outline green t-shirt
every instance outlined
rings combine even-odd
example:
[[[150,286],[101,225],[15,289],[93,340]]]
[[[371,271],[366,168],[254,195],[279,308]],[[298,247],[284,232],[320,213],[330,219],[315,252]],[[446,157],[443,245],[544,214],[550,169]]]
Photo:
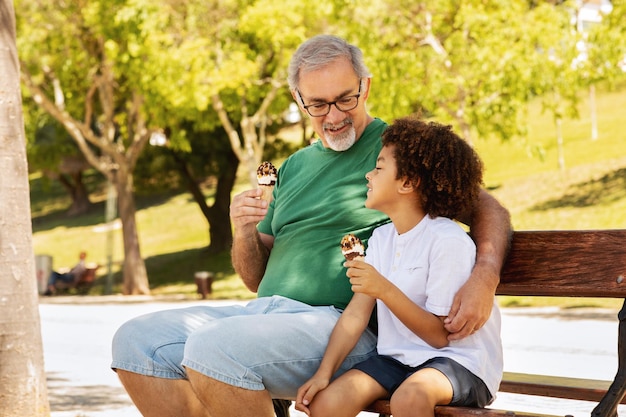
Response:
[[[343,266],[344,259],[340,247],[341,238],[348,233],[353,233],[361,238],[365,245],[374,228],[389,221],[383,213],[365,208],[364,204],[367,190],[365,174],[374,168],[381,146],[381,135],[387,125],[382,121],[376,118],[366,128],[359,140],[347,151],[339,152],[324,148],[320,141],[293,154],[280,167],[274,194],[274,199],[265,218],[257,227],[260,232],[272,235],[275,239],[265,274],[258,289],[258,297],[280,295],[312,305],[332,305],[344,309],[352,296],[351,288]]]

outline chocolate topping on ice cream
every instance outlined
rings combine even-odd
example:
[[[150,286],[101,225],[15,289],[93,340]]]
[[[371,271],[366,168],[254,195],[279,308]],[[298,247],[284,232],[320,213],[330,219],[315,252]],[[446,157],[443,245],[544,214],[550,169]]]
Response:
[[[277,178],[277,170],[275,166],[271,162],[265,161],[258,167],[257,172],[257,180],[259,185],[271,186],[275,185]]]
[[[363,245],[361,241],[358,237],[353,234],[347,234],[342,238],[341,243],[341,247],[342,253],[347,260],[353,260],[359,257],[364,257],[365,250]]]

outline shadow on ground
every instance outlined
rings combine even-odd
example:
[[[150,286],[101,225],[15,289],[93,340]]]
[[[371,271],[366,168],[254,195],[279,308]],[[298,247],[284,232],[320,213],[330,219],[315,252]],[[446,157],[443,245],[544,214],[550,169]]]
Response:
[[[55,377],[55,373],[48,373],[47,377],[48,387],[48,395],[51,411],[74,411],[78,412],[91,411],[103,411],[133,405],[123,388],[103,385],[72,385],[68,379]]]
[[[557,208],[563,208],[570,207],[575,208],[586,207],[601,204],[608,204],[623,199],[626,195],[626,167],[609,173],[599,178],[571,185],[563,193],[561,197],[545,201],[532,207],[532,211],[544,211]]]

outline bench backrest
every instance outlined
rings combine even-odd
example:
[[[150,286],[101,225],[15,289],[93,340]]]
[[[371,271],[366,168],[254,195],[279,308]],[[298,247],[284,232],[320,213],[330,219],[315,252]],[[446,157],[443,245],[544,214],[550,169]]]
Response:
[[[510,254],[503,268],[497,294],[502,295],[518,295],[626,298],[626,229],[620,230],[544,231],[518,231],[514,232]]]

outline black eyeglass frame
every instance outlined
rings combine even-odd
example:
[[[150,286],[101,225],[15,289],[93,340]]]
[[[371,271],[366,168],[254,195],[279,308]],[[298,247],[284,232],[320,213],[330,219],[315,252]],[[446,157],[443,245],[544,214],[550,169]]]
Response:
[[[362,79],[359,79],[359,85],[357,94],[353,95],[345,96],[334,101],[330,102],[313,103],[306,106],[299,90],[296,87],[296,91],[301,102],[303,107],[311,117],[323,117],[329,114],[332,105],[334,105],[339,111],[343,112],[347,112],[352,110],[358,106],[361,93]],[[354,106],[350,108],[342,108],[337,104],[340,102],[347,99],[352,99],[356,97],[356,101]],[[324,114],[312,114],[309,108],[315,106],[320,106],[325,104],[327,109]]]

